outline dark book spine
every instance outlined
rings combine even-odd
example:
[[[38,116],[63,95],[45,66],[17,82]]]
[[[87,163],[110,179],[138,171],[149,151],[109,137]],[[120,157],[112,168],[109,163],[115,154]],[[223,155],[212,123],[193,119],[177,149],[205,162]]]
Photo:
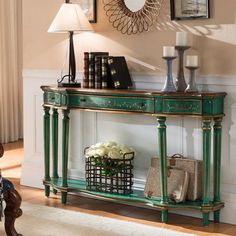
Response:
[[[127,89],[132,87],[132,82],[127,64],[125,58],[126,57],[109,57],[108,61],[108,65],[112,80],[113,80],[114,86],[115,88],[122,89]]]
[[[114,85],[115,88],[120,88],[121,86],[118,76],[118,70],[117,72],[116,68],[114,64],[114,61],[112,57],[108,58],[108,63],[110,71],[110,72]]]
[[[94,74],[95,76],[94,65],[94,55],[91,51],[89,54],[89,88],[93,88],[95,87]]]
[[[104,89],[108,88],[108,58],[106,57],[102,57],[101,65],[102,71],[102,89]]]
[[[84,72],[83,83],[83,87],[85,88],[89,88],[89,54],[88,52],[84,52]]]
[[[102,57],[98,56],[95,56],[95,88],[97,89],[101,89],[102,87]]]

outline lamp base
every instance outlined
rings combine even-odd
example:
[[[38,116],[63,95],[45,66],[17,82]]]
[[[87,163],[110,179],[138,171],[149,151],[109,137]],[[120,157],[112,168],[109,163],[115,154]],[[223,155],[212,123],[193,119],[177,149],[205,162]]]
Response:
[[[58,87],[74,87],[81,88],[81,83],[58,83]]]

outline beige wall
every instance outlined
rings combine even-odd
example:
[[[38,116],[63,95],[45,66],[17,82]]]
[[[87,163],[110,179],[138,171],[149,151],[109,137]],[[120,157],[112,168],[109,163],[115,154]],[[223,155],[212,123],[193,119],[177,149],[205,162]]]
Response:
[[[175,21],[170,21],[169,16],[169,0],[165,0],[165,6],[163,7],[158,28],[148,32],[137,35],[130,36],[124,35],[112,28],[104,12],[102,4],[102,0],[98,0],[98,23],[93,25],[96,33],[84,34],[76,35],[75,39],[77,58],[79,69],[77,69],[82,71],[83,51],[108,51],[113,55],[124,55],[130,58],[134,58],[160,69],[152,70],[139,65],[133,62],[129,62],[129,66],[132,71],[148,73],[163,73],[164,65],[162,58],[162,47],[168,45],[174,45],[176,31],[184,30],[189,32],[189,42],[194,48],[187,53],[199,53],[201,63],[200,74],[229,75],[236,75],[236,0],[230,0],[225,1],[219,0],[211,1],[211,19],[205,20]],[[65,60],[65,56],[67,47],[66,35],[56,34],[48,34],[47,30],[59,8],[63,0],[23,0],[24,58],[24,69],[61,69]]]

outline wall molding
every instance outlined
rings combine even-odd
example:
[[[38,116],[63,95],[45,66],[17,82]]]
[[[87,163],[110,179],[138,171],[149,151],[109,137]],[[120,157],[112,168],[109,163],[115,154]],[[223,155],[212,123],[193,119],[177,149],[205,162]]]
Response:
[[[207,85],[213,85],[236,86],[236,74],[235,76],[231,76],[213,75],[199,75],[199,76],[196,81],[198,84]],[[148,83],[164,83],[165,75],[155,74],[148,74],[150,75],[139,73],[131,73],[131,74],[134,78],[135,82]]]
[[[197,79],[197,84],[202,85],[211,85],[230,86],[236,86],[236,75],[232,75],[228,76],[224,75],[200,75]],[[37,79],[53,79],[56,84],[56,79],[54,78],[59,78],[61,74],[61,70],[37,70],[25,69],[22,74],[24,79],[30,78]],[[147,83],[145,84],[153,83],[164,84],[165,75],[161,74],[146,74],[134,72],[131,72],[131,75],[135,83]],[[77,72],[77,77],[78,75],[79,80],[82,80],[83,74],[82,72]]]

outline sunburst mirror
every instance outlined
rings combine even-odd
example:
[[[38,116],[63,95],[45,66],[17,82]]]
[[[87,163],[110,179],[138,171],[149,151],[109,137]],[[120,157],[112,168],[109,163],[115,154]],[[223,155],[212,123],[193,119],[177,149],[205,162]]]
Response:
[[[103,0],[105,10],[110,22],[112,23],[113,27],[120,31],[124,34],[128,34],[128,35],[140,33],[144,31],[148,31],[152,25],[156,22],[161,10],[162,4],[164,0]]]

